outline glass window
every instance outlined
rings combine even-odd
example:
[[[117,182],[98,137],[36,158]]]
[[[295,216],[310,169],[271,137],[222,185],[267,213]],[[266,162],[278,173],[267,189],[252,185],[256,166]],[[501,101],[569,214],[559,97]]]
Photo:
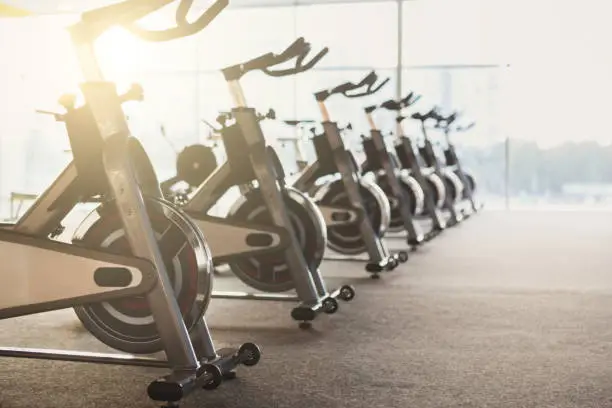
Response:
[[[403,66],[438,64],[478,64],[499,62],[501,57],[499,48],[495,15],[495,8],[498,2],[494,2],[483,0],[431,0],[427,1],[404,1],[402,5],[403,30],[402,37],[403,53],[402,62]]]
[[[215,120],[221,111],[226,111],[232,108],[232,100],[228,86],[220,72],[214,72],[212,73],[200,73],[198,76],[198,106],[199,118],[208,122],[217,127]],[[207,126],[203,124],[200,128],[199,134],[200,138],[208,134],[208,130]],[[250,89],[244,89],[248,103],[251,95]]]
[[[144,88],[145,97],[144,102],[132,102],[124,105],[131,131],[143,144],[161,178],[168,177],[174,175],[176,155],[185,145],[197,142],[200,125],[200,118],[198,114],[198,76],[194,74],[179,74],[149,74],[139,76],[138,81]]]
[[[353,67],[374,67],[389,68],[397,65],[397,2],[367,2],[362,3],[298,6],[296,13],[296,28],[298,36],[303,36],[313,44],[314,51],[324,46],[330,47],[330,52],[322,61],[320,66]]]
[[[0,100],[0,210],[3,215],[8,215],[8,202],[11,192],[39,193],[53,180],[70,158],[65,151],[69,145],[63,126],[55,122],[52,116],[37,114],[37,109],[58,111],[57,99],[64,93],[76,91],[80,79],[67,32],[63,29],[75,18],[68,16],[46,16],[20,19],[4,19],[0,28],[0,44],[4,63],[0,65],[1,89]]]
[[[448,112],[458,111],[463,114],[458,124],[465,125],[475,122],[475,127],[466,133],[451,133],[451,139],[466,168],[474,174],[479,183],[479,194],[486,196],[487,202],[502,205],[501,198],[505,192],[505,150],[503,130],[500,113],[502,108],[501,103],[500,83],[502,73],[500,69],[480,68],[476,69],[403,69],[402,84],[404,94],[412,91],[423,96],[410,111],[426,113],[435,105]],[[418,121],[406,120],[401,124],[405,134],[411,136],[415,142],[422,143],[422,130]],[[440,130],[428,129],[428,135],[434,143],[442,147],[446,145],[444,134]]]
[[[297,37],[295,30],[295,7],[272,7],[270,8],[262,8],[232,9],[225,11],[208,27],[201,33],[197,35],[198,41],[198,64],[201,69],[217,70],[235,64],[241,63],[269,52],[280,53],[294,41]]]
[[[410,112],[425,112],[437,105],[439,106],[443,101],[445,88],[443,84],[444,76],[444,71],[432,69],[402,69],[402,94],[407,95],[410,91],[421,96],[420,100],[410,109]],[[407,120],[402,123],[403,130],[409,135],[419,135],[421,131],[418,122]]]
[[[174,72],[193,73],[199,69],[199,65],[197,48],[198,44],[197,35],[167,42],[145,42],[120,29],[115,29],[107,32],[100,39],[97,46],[99,60],[106,77],[113,80],[121,80],[131,75],[142,73],[161,73]]]
[[[467,122],[476,122],[477,125],[467,138],[462,139],[463,143],[484,145],[500,141],[504,136],[502,128],[502,115],[503,103],[501,90],[502,68],[484,68],[458,69],[404,69],[402,76],[402,86],[405,94],[412,91],[422,96],[418,103],[414,105],[414,110],[427,111],[435,105],[446,111],[460,111]],[[419,132],[419,123],[405,123],[406,128],[413,132]]]

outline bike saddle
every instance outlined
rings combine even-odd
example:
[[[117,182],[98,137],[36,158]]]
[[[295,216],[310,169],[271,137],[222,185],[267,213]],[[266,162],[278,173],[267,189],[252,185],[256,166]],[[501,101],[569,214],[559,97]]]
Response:
[[[315,123],[315,121],[313,120],[284,120],[283,122],[288,125],[291,126],[297,126],[302,124]]]

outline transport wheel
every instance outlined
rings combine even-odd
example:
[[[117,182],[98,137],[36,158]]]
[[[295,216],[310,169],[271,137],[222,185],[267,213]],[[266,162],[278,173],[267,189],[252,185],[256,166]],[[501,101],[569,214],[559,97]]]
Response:
[[[322,262],[326,244],[326,234],[323,217],[317,207],[308,197],[294,189],[288,188],[284,194],[285,207],[303,255],[310,270],[316,270]],[[243,282],[253,288],[266,292],[282,292],[291,290],[295,288],[293,278],[285,259],[285,249],[268,254],[247,258],[237,259],[229,264],[234,274]],[[273,224],[259,189],[252,189],[235,205],[228,216],[231,220],[269,226]]]
[[[186,327],[190,331],[202,319],[209,303],[212,287],[212,258],[202,234],[186,216],[168,202],[147,198],[146,203],[147,209],[171,283]],[[149,354],[164,350],[147,299],[143,296],[105,302],[85,305],[74,308],[77,316],[87,330],[103,343],[115,349],[133,354]],[[131,250],[120,219],[113,201],[108,201],[92,212],[79,227],[73,237],[74,244],[90,248],[101,249],[115,254],[131,255]]]
[[[352,286],[348,285],[345,285],[341,287],[340,292],[340,296],[339,298],[345,301],[350,301],[354,298],[356,294],[355,290]]]

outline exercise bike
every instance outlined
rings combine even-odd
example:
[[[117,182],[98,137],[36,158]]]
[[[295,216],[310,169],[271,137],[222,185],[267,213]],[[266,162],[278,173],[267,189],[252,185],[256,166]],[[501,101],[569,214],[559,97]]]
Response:
[[[473,122],[466,126],[456,126],[453,128],[450,127],[455,123],[459,116],[458,112],[454,112],[447,116],[437,115],[435,128],[443,131],[446,146],[443,150],[445,167],[454,172],[459,178],[463,186],[463,192],[462,199],[469,202],[472,213],[476,213],[482,209],[483,205],[477,201],[474,195],[476,188],[476,182],[474,176],[468,171],[464,170],[461,165],[453,143],[451,141],[450,136],[451,130],[458,133],[468,131],[476,125]]]
[[[400,101],[389,100],[379,105],[374,105],[364,108],[367,120],[371,128],[369,136],[362,136],[362,144],[366,158],[361,167],[362,174],[373,173],[379,186],[383,189],[391,204],[391,214],[389,228],[390,232],[407,232],[407,241],[412,247],[416,247],[425,241],[431,240],[436,234],[429,232],[424,235],[413,218],[422,213],[425,205],[425,193],[419,182],[407,172],[402,172],[398,160],[389,152],[382,132],[376,127],[373,116],[374,112],[380,109],[398,112],[403,109],[409,107],[418,101],[421,97],[415,97],[411,94],[406,98]]]
[[[429,233],[432,237],[436,236],[446,229],[447,224],[441,212],[444,207],[446,199],[446,189],[443,180],[431,169],[427,169],[416,144],[403,130],[402,124],[405,120],[410,118],[410,116],[403,116],[399,111],[396,120],[397,127],[396,134],[396,139],[394,143],[394,147],[396,154],[394,157],[398,160],[399,168],[403,171],[408,172],[420,185],[424,193],[424,205],[422,211],[416,215],[421,219],[428,219],[432,222],[432,227]],[[420,98],[420,96],[415,96],[412,91],[405,98],[396,102],[402,106],[406,100],[410,101],[413,98]]]
[[[443,181],[444,191],[444,202],[443,209],[449,212],[450,218],[447,222],[447,226],[454,226],[460,223],[464,218],[464,214],[458,207],[461,201],[463,192],[463,185],[460,179],[452,170],[445,167],[438,158],[433,144],[430,139],[427,130],[427,122],[436,121],[440,118],[436,106],[428,112],[424,114],[418,112],[411,115],[411,119],[420,122],[422,135],[423,136],[422,145],[418,147],[419,152],[426,167],[425,171],[429,173],[434,173],[437,177]]]
[[[227,160],[213,171],[181,207],[206,235],[215,265],[228,264],[233,273],[248,286],[266,293],[214,292],[213,298],[301,301],[300,305],[292,310],[291,315],[304,328],[310,327],[310,322],[321,312],[332,314],[338,310],[338,299],[349,301],[355,296],[355,290],[347,284],[329,293],[319,270],[326,244],[325,226],[321,214],[312,200],[296,189],[286,185],[284,171],[275,150],[267,144],[259,123],[271,117],[274,113],[259,114],[247,105],[239,80],[248,72],[259,71],[274,77],[293,75],[309,70],[317,64],[329,50],[323,49],[307,63],[303,62],[311,50],[310,44],[300,38],[279,55],[269,53],[246,62],[222,69],[236,106],[230,112],[219,117],[220,128],[216,129],[224,144]],[[238,186],[242,194],[225,218],[208,215],[209,210],[234,186]],[[286,69],[271,68],[295,59],[295,67]],[[295,289],[297,296],[280,294]],[[173,183],[165,182],[166,188]]]
[[[346,83],[332,89],[319,92],[315,94],[323,119],[322,124],[323,132],[311,138],[316,154],[316,161],[306,166],[292,185],[299,190],[311,194],[324,215],[327,228],[328,247],[337,253],[344,255],[368,254],[369,258],[365,268],[373,278],[378,278],[380,272],[393,270],[400,264],[407,261],[408,255],[406,250],[391,254],[382,239],[389,222],[390,210],[389,202],[384,193],[373,181],[360,176],[358,166],[352,153],[346,148],[337,123],[331,121],[324,102],[334,94],[341,94],[348,98],[356,98],[374,94],[387,83],[388,79],[376,84],[378,78],[375,72],[371,72],[359,84]],[[334,180],[322,184],[318,182],[332,176],[337,176]],[[360,93],[348,93],[366,88]],[[349,218],[352,222],[347,225]]]
[[[133,354],[146,354],[165,351],[166,361],[123,354],[110,354],[1,347],[0,356],[25,358],[169,368],[171,373],[152,382],[147,391],[151,399],[175,408],[182,398],[198,388],[212,389],[235,374],[234,369],[241,364],[248,366],[257,364],[261,355],[256,345],[247,342],[237,349],[215,350],[204,316],[211,295],[211,257],[204,236],[178,208],[162,199],[156,175],[140,143],[130,135],[122,108],[123,101],[142,99],[142,89],[136,86],[120,97],[113,83],[104,80],[95,55],[94,41],[113,25],[120,25],[144,40],[165,41],[194,34],[205,28],[227,5],[227,1],[217,0],[195,23],[187,23],[184,17],[191,5],[190,1],[181,2],[177,14],[177,27],[162,31],[150,31],[138,27],[135,22],[172,2],[131,0],[84,13],[78,23],[69,29],[86,83],[80,85],[85,103],[77,107],[74,96],[64,96],[59,100],[67,112],[52,115],[65,124],[74,159],[16,223],[0,227],[0,237],[3,253],[3,277],[0,318],[4,319],[73,307],[85,328],[103,343],[117,350]],[[61,222],[78,203],[88,201],[93,197],[100,197],[103,203],[81,226],[70,244],[53,240],[62,230]]]

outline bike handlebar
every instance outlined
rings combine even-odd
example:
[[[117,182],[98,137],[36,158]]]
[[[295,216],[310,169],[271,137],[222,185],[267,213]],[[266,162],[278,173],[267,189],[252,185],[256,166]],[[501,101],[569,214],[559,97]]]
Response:
[[[127,0],[121,2],[82,13],[80,22],[82,29],[79,33],[83,40],[92,41],[113,25],[120,25],[136,36],[145,41],[154,42],[168,41],[196,34],[210,24],[229,4],[229,0],[217,0],[192,23],[187,22],[187,14],[193,4],[193,0],[180,0],[176,15],[176,26],[165,30],[150,30],[139,27],[136,22],[148,15],[170,4],[176,0]]]
[[[454,112],[446,116],[441,115],[438,111],[436,114],[435,118],[438,123],[439,128],[440,127],[448,127],[458,119],[460,115],[458,112]]]
[[[419,113],[420,112],[415,113],[410,116],[413,119],[420,121],[424,123],[428,120],[433,119],[437,121],[439,121],[440,117],[438,113],[438,109],[437,107],[433,107],[430,111],[425,114]]]
[[[300,37],[280,54],[268,53],[255,58],[241,64],[237,64],[221,70],[227,82],[228,81],[238,80],[248,72],[251,71],[259,70],[270,76],[279,77],[293,75],[306,71],[314,67],[330,50],[326,47],[324,48],[309,61],[304,63],[305,59],[311,51],[311,44],[305,41],[304,37]],[[272,70],[271,67],[290,61],[296,57],[294,68]]]
[[[357,84],[350,82],[342,84],[331,89],[325,90],[315,93],[315,97],[318,102],[323,102],[331,96],[335,94],[341,94],[348,98],[355,98],[362,97],[374,94],[390,81],[388,77],[378,84],[376,84],[378,77],[375,71],[371,71],[368,75]],[[350,94],[348,92],[357,90],[364,87],[366,88],[364,91]]]
[[[415,95],[414,92],[410,92],[406,97],[400,100],[395,100],[391,99],[386,101],[379,105],[373,105],[365,108],[366,115],[369,114],[380,108],[386,109],[391,111],[395,111],[399,112],[403,109],[413,105],[421,98],[421,95]]]
[[[475,126],[475,122],[473,122],[465,126],[460,126],[456,127],[455,131],[458,132],[465,132],[471,129]]]

